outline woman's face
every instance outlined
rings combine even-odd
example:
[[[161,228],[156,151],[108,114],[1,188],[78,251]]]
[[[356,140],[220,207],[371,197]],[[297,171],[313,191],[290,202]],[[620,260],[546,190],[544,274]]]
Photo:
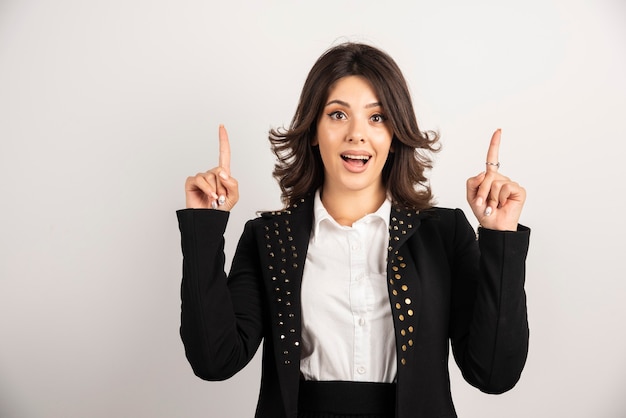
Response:
[[[385,113],[374,90],[368,80],[360,76],[348,76],[340,79],[331,86],[325,105],[317,123],[317,134],[313,141],[313,145],[319,145],[320,152],[324,167],[324,191],[352,192],[357,191],[369,191],[379,194],[383,188],[382,173],[391,145],[393,134]]]

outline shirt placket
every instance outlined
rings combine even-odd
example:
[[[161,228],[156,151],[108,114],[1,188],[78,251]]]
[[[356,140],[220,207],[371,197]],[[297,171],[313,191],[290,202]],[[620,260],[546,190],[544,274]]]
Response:
[[[350,252],[350,305],[353,318],[354,334],[353,377],[354,381],[367,381],[371,380],[371,372],[370,368],[371,358],[371,349],[370,344],[371,328],[368,314],[371,308],[372,290],[369,285],[367,278],[367,271],[366,248],[364,241],[363,231],[355,225],[348,233],[348,237]]]

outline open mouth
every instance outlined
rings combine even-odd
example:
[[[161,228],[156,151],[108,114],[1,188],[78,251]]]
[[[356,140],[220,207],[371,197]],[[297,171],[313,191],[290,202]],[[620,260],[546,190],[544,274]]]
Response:
[[[343,160],[352,165],[361,166],[363,166],[367,164],[371,157],[366,155],[358,155],[346,154],[342,154],[341,157]]]

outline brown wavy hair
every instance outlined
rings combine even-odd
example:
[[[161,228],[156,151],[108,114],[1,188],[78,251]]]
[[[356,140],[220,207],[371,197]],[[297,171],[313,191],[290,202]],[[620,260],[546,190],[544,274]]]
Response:
[[[269,135],[272,150],[277,158],[273,173],[280,186],[283,205],[290,206],[322,186],[324,181],[324,168],[318,147],[311,144],[316,135],[317,123],[321,115],[331,87],[338,80],[347,76],[362,76],[370,82],[381,103],[393,131],[392,146],[394,152],[390,153],[382,172],[383,182],[396,206],[420,210],[432,207],[433,196],[425,173],[426,169],[433,168],[430,154],[439,150],[437,143],[439,135],[432,131],[420,132],[407,85],[401,71],[393,59],[386,53],[370,45],[358,43],[343,43],[333,47],[320,56],[310,71],[305,82],[295,114],[288,129],[280,128],[270,130]]]

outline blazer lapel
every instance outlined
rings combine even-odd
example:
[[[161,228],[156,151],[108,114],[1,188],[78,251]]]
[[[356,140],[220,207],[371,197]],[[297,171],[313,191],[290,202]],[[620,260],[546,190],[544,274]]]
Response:
[[[411,253],[409,246],[405,244],[416,231],[420,224],[420,211],[392,208],[389,226],[389,240],[387,266],[388,289],[394,322],[396,338],[396,344],[398,363],[398,380],[402,379],[404,367],[410,364],[417,340],[416,332],[419,318],[419,308],[421,301],[420,279],[417,273],[415,255]]]
[[[297,411],[298,387],[300,372],[299,364],[301,351],[301,284],[312,223],[313,199],[307,198],[282,211],[262,213],[263,225],[259,239],[261,259],[264,271],[265,286],[269,301],[270,329],[275,361],[278,371],[278,377],[286,413],[290,416]]]

